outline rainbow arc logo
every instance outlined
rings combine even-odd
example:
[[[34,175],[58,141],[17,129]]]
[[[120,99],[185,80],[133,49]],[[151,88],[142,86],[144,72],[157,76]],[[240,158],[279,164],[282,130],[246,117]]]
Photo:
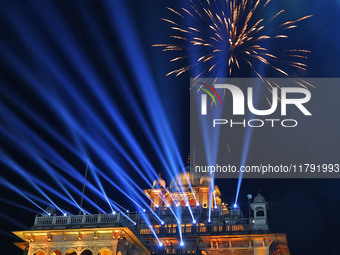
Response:
[[[202,94],[201,97],[202,101],[201,108],[201,113],[202,115],[206,115],[207,113],[207,95],[209,95],[213,101],[216,107],[217,105],[216,98],[218,99],[221,106],[222,106],[222,101],[216,89],[209,85],[205,83],[200,82],[197,84],[200,84],[200,89],[199,87],[198,92],[201,90],[205,92],[207,94]]]

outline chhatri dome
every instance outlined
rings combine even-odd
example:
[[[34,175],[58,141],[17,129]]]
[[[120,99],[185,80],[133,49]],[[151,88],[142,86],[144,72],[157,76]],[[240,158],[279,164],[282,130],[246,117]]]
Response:
[[[265,199],[260,193],[260,191],[258,194],[254,199],[253,203],[265,203]]]
[[[172,179],[170,183],[170,189],[174,188],[177,185],[175,184],[179,185],[186,186],[190,184],[193,186],[201,184],[200,179],[192,172],[187,171],[179,174]]]

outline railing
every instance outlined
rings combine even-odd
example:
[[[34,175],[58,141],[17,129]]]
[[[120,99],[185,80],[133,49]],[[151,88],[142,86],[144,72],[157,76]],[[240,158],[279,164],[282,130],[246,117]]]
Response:
[[[228,215],[233,216],[240,215],[240,210],[239,208],[229,207],[223,207],[219,206],[216,208],[212,208],[211,211],[211,215],[219,216]],[[180,209],[182,214],[205,214],[209,212],[209,209],[200,207],[191,206],[189,211],[189,208],[185,206],[180,206],[178,207],[171,207],[174,209]],[[173,214],[172,213],[172,211],[167,207],[158,207],[153,209],[153,212],[159,216],[164,216]]]
[[[56,225],[58,226],[65,225],[96,224],[104,224],[117,223],[121,222],[121,215],[118,213],[114,215],[112,214],[105,214],[85,215],[78,215],[56,216],[57,215],[49,216],[36,216],[35,220],[34,227],[48,226],[52,226]]]
[[[201,254],[201,253],[198,246],[190,247],[191,248],[184,247],[168,246],[164,247],[160,247],[154,246],[156,247],[149,247],[152,254],[156,254],[160,255],[167,254],[177,255],[184,254]]]
[[[168,214],[168,210],[165,212],[155,210],[154,212],[159,213],[165,225],[161,227],[159,220],[150,212],[148,212],[144,215],[135,212],[124,214],[119,212],[115,214],[93,214],[57,216],[58,215],[47,216],[49,215],[36,216],[35,222],[33,228],[56,227],[61,228],[64,226],[65,228],[74,225],[78,226],[83,225],[92,226],[120,225],[129,227],[143,236],[152,236],[152,232],[143,219],[148,216],[148,222],[151,222],[151,227],[157,235],[164,236],[178,235],[179,231],[177,224],[177,219],[174,223],[174,217],[170,214]],[[183,235],[192,235],[198,233],[223,233],[252,231],[252,225],[248,219],[242,219],[231,214],[231,209],[227,215],[221,210],[215,210],[211,215],[211,223],[206,222],[197,223],[197,225],[193,225],[191,221],[191,216],[185,216],[186,209],[182,209],[182,226],[181,230]],[[195,208],[194,217],[197,218],[206,216],[207,212],[198,208]]]
[[[182,226],[181,229],[183,236],[187,235],[204,234],[217,234],[221,233],[222,234],[236,232],[244,232],[251,231],[252,229],[252,225],[250,224],[244,223],[240,224],[228,225],[213,225],[207,224],[209,225],[186,226]],[[164,235],[165,236],[177,235],[178,233],[178,227],[170,226],[163,226],[159,227],[154,227],[153,229],[156,234],[160,236],[160,237]],[[151,236],[153,234],[150,228],[143,228],[138,232],[142,236],[146,236],[150,235]]]

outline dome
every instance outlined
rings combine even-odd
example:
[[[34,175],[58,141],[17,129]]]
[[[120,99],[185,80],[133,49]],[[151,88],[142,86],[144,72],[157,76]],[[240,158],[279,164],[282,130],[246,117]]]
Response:
[[[259,192],[258,195],[255,197],[253,202],[256,203],[265,203],[265,199]]]
[[[176,187],[174,186],[178,185],[182,186],[189,185],[188,181],[192,184],[193,182],[192,177],[193,177],[190,172],[184,172],[186,173],[181,173],[171,180],[170,187],[171,188]]]
[[[46,211],[48,215],[54,215],[56,212],[56,208],[53,206],[51,205],[47,207],[45,211]]]

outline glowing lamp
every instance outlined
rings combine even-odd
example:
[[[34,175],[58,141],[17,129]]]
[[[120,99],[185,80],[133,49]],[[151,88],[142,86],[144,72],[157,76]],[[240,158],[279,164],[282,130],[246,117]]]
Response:
[[[196,220],[193,220],[193,224],[196,224]]]
[[[67,213],[62,214],[65,216],[67,216]]]
[[[161,221],[161,225],[164,225],[164,221]]]
[[[159,246],[162,247],[163,245],[163,243],[159,242]]]
[[[129,213],[129,210],[126,210],[127,213]]]
[[[114,211],[112,211],[112,214],[115,215],[117,213]]]
[[[180,243],[180,246],[184,246],[184,242],[182,240]]]
[[[146,209],[143,209],[143,212],[146,212]]]
[[[238,206],[235,202],[233,206],[235,208],[237,208]]]

